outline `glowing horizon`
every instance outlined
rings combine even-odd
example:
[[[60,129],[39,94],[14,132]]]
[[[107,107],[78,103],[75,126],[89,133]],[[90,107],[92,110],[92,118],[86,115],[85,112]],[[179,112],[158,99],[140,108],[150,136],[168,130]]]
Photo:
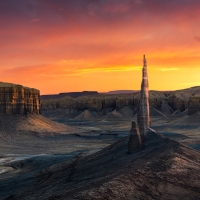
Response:
[[[173,90],[187,88],[200,85],[200,28],[196,25],[200,23],[200,1],[194,0],[190,0],[169,2],[157,0],[148,1],[148,0],[83,0],[66,1],[62,0],[58,1],[54,0],[34,0],[32,1],[20,0],[15,4],[10,0],[5,1],[0,0],[0,42],[1,46],[0,53],[0,74],[2,82],[10,82],[36,88],[40,90],[42,94],[56,94],[61,92],[84,91],[93,91],[104,92],[114,90],[136,90],[140,89],[143,54],[146,54],[148,70],[150,90]]]

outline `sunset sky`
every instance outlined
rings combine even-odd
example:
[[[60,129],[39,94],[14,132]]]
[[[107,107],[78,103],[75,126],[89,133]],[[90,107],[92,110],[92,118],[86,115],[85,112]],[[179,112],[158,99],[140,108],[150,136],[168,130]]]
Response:
[[[150,89],[157,90],[170,90],[186,88],[200,85],[200,0],[0,0],[0,81],[16,83],[39,89],[42,94],[52,94],[62,92],[93,90],[101,92],[112,90],[136,90],[140,88],[141,80],[141,73],[143,54],[146,54],[148,68]]]

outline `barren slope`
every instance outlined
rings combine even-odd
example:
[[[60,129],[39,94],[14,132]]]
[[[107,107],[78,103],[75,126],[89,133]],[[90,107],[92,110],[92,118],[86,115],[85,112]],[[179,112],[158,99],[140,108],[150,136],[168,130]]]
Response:
[[[147,140],[143,146],[132,154],[127,154],[127,138],[124,138],[97,153],[87,156],[78,156],[74,159],[56,164],[30,173],[26,165],[18,164],[18,169],[21,173],[0,183],[0,188],[3,188],[0,197],[10,199],[49,199],[53,200],[64,199],[77,199],[81,200],[108,199],[168,199],[198,199],[200,195],[200,153],[188,147],[182,145],[177,142],[155,135],[151,135]],[[20,183],[16,185],[15,182]]]

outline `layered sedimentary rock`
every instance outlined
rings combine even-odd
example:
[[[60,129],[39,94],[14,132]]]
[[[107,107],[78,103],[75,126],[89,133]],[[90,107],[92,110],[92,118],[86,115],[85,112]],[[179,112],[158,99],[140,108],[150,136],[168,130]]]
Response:
[[[0,113],[11,114],[21,114],[23,115],[29,113],[33,113],[40,114],[40,94],[39,90],[32,88],[23,87],[22,85],[18,85],[9,83],[6,83],[0,82]]]
[[[136,92],[131,94],[113,94],[115,95],[107,94],[100,94],[84,96],[81,96],[77,98],[74,98],[67,96],[55,99],[50,97],[45,99],[41,99],[42,107],[42,111],[47,111],[57,109],[66,109],[82,111],[87,110],[99,112],[100,111],[106,111],[107,109],[111,110],[120,109],[128,106],[135,109],[139,106],[140,100],[140,92]],[[155,108],[164,114],[169,115],[179,110],[181,112],[188,108],[188,104],[189,98],[195,95],[200,94],[200,87],[195,87],[176,91],[166,91],[168,92],[160,91],[149,91],[149,106]]]
[[[140,101],[139,110],[137,116],[137,121],[141,136],[142,140],[144,140],[146,136],[146,131],[149,126],[150,128],[150,118],[149,101],[149,97],[148,82],[147,65],[145,56],[144,54],[143,64],[142,77],[142,81],[140,95]]]
[[[138,91],[137,93],[129,94],[117,94],[119,95],[100,94],[96,95],[73,98],[68,96],[60,98],[54,99],[45,99],[41,100],[42,108],[43,111],[57,109],[73,109],[84,110],[97,111],[102,111],[108,108],[112,109],[112,110],[129,106],[133,108],[135,108],[139,106],[140,98],[140,94]],[[149,98],[149,102],[150,106],[151,106],[159,110],[160,110],[162,103],[162,99],[165,99],[166,97],[163,92],[155,91],[150,91]]]
[[[67,96],[63,98],[42,100],[42,110],[48,110],[60,108],[69,109],[88,110],[88,109],[92,111],[102,111],[108,108],[112,108],[113,110],[116,108],[122,108],[126,106],[132,106],[133,108],[134,104],[133,96],[132,94],[126,95],[110,95],[98,94],[100,95],[89,96],[74,98]]]
[[[197,87],[186,88],[188,89],[179,90],[172,92],[171,93],[166,99],[169,105],[172,109],[176,111],[176,110],[180,110],[181,112],[189,108],[189,99],[192,98],[192,97],[200,94],[200,86],[195,86]]]
[[[131,153],[141,145],[142,143],[139,130],[138,129],[137,125],[135,121],[132,122],[132,127],[131,127],[129,139],[128,144],[128,152]]]
[[[174,110],[178,110],[183,111],[187,108],[188,98],[183,95],[181,94],[183,93],[181,93],[175,92],[177,93],[173,93],[167,98],[167,102],[170,107]]]
[[[196,95],[194,96],[189,98],[188,107],[188,115],[191,115],[197,112],[200,112],[200,95]]]

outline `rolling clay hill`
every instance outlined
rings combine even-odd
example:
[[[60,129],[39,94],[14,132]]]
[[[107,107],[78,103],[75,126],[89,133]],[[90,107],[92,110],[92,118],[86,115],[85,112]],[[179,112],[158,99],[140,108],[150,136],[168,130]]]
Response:
[[[114,110],[121,112],[124,107],[128,107],[133,110],[133,114],[137,113],[140,100],[140,95],[139,92],[137,92],[126,94],[100,94],[87,96],[81,96],[77,98],[74,98],[67,96],[60,98],[53,99],[49,98],[43,99],[41,102],[41,108],[43,115],[52,118],[62,116],[69,118],[74,118],[78,117],[83,119],[84,113],[82,113],[86,110],[93,113],[92,115],[98,116],[100,117],[104,116],[106,117],[109,112],[111,116]],[[150,106],[154,108],[163,114],[168,116],[177,114],[184,111],[188,109],[188,114],[192,114],[199,110],[200,110],[200,86],[174,91],[150,91],[149,96]],[[122,114],[122,118],[124,117]],[[94,118],[97,119],[97,117]]]
[[[151,134],[146,140],[142,146],[131,154],[127,154],[128,137],[123,138],[115,143],[100,151],[91,155],[85,156],[81,154],[72,159],[55,164],[47,167],[43,167],[39,165],[33,165],[37,160],[31,159],[28,166],[26,161],[17,161],[8,166],[15,169],[15,176],[8,178],[6,173],[1,176],[0,188],[3,188],[0,194],[0,198],[9,200],[20,199],[36,199],[41,200],[45,199],[54,200],[65,199],[88,200],[102,200],[106,199],[110,200],[114,199],[118,200],[123,199],[174,199],[198,199],[200,195],[200,153],[175,141],[168,139],[156,134]],[[14,186],[15,182],[21,183]]]
[[[14,139],[21,136],[25,134],[35,134],[39,136],[49,135],[59,133],[64,133],[63,134],[68,132],[73,129],[71,128],[70,130],[70,127],[63,124],[60,124],[52,121],[46,118],[41,115],[33,114],[29,114],[26,116],[15,114],[17,115],[1,114],[0,115],[0,125],[1,123],[0,130],[0,138],[6,140],[6,138]]]

